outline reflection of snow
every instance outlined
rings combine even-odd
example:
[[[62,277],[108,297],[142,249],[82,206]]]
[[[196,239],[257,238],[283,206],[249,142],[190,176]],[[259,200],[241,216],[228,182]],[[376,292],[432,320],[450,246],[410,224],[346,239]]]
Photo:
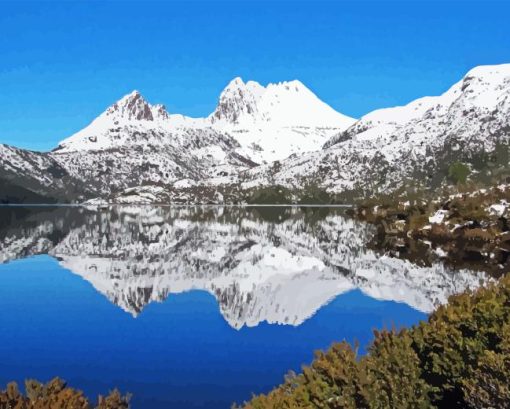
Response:
[[[373,298],[403,302],[420,311],[429,312],[439,303],[444,303],[449,295],[477,285],[484,275],[463,271],[455,273],[439,263],[429,267],[419,267],[407,261],[378,255],[364,247],[374,232],[366,225],[333,213],[314,223],[307,223],[303,214],[299,209],[287,210],[286,219],[278,223],[261,220],[252,211],[236,208],[152,208],[122,207],[105,212],[86,213],[82,221],[65,233],[56,244],[45,250],[59,259],[62,266],[83,277],[111,301],[136,317],[149,302],[165,300],[169,295],[197,289],[207,291],[216,297],[223,315],[232,327],[255,326],[264,321],[298,326],[336,296],[357,288]],[[40,228],[35,228],[35,237],[42,238]]]

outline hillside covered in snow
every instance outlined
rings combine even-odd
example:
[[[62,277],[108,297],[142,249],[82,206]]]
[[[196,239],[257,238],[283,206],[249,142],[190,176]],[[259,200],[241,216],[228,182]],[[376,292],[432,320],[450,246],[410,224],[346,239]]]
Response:
[[[442,95],[417,99],[404,106],[377,110],[355,120],[333,110],[297,80],[263,86],[256,82],[234,78],[221,93],[215,110],[206,118],[192,118],[168,112],[163,105],[148,103],[137,90],[125,96],[108,108],[85,128],[62,141],[52,152],[40,153],[0,145],[0,183],[4,188],[0,201],[41,201],[80,202],[91,199],[98,202],[147,203],[203,203],[244,202],[247,192],[274,187],[288,189],[295,198],[306,185],[345,201],[381,193],[389,193],[417,185],[421,188],[437,189],[451,182],[448,178],[452,164],[463,163],[469,170],[471,179],[488,183],[497,177],[503,178],[509,167],[510,111],[510,64],[475,67]]]
[[[288,159],[282,162],[276,174],[267,166],[250,170],[250,185],[260,185],[266,183],[268,174],[272,173],[273,183],[296,188],[304,180],[314,180],[325,190],[356,196],[366,196],[377,193],[394,191],[407,185],[416,183],[428,187],[437,187],[444,183],[451,165],[456,162],[466,163],[473,175],[485,173],[490,164],[508,168],[510,131],[510,64],[492,66],[481,66],[473,69],[441,96],[420,98],[404,106],[377,110],[364,116],[346,130],[335,135],[324,145],[324,149]]]
[[[332,136],[352,124],[355,120],[337,112],[321,101],[299,81],[270,84],[265,87],[253,81],[245,82],[236,77],[221,93],[217,107],[207,118],[192,118],[168,112],[162,104],[149,104],[138,91],[134,91],[113,104],[82,130],[62,141],[51,153],[37,153],[1,145],[0,165],[0,180],[27,188],[38,195],[59,201],[79,200],[96,196],[102,197],[125,189],[143,185],[176,186],[187,186],[203,182],[210,185],[223,185],[237,183],[239,175],[249,169],[276,160],[282,160],[291,155],[319,149]]]

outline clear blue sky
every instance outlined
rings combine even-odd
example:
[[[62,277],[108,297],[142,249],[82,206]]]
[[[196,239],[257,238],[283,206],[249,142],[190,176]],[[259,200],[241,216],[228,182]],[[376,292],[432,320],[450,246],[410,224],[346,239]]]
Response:
[[[265,83],[299,78],[322,99],[340,112],[357,117],[377,108],[402,104],[421,96],[441,93],[476,65],[510,62],[510,2],[469,1],[389,2],[380,0],[376,2],[235,1],[227,2],[72,2],[0,2],[0,142],[38,150],[51,149],[61,140],[85,126],[109,105],[133,89],[138,89],[151,102],[165,104],[170,112],[196,116],[208,115],[214,108],[220,91],[235,75]]]

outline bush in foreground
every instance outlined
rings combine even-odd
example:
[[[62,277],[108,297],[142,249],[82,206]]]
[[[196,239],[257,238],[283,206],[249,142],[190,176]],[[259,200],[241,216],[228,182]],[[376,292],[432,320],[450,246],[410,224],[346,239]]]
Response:
[[[498,281],[478,290],[451,297],[448,305],[439,307],[428,320],[408,330],[375,332],[375,338],[366,356],[358,358],[357,349],[344,342],[333,345],[327,352],[317,352],[314,361],[298,375],[290,374],[283,384],[266,395],[257,396],[242,406],[247,409],[286,408],[376,409],[391,408],[399,409],[416,408],[510,408],[510,274]]]
[[[16,383],[14,382],[8,384],[6,390],[0,392],[0,409],[107,409],[128,409],[130,396],[123,396],[116,390],[112,391],[107,397],[99,396],[97,406],[92,406],[82,392],[71,388],[61,379],[56,378],[44,384],[34,380],[26,380],[25,385],[26,396],[20,392]]]

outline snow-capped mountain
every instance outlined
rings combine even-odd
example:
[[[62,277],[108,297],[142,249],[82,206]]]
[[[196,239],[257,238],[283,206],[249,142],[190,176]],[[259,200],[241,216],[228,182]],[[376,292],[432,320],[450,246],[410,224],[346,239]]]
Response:
[[[381,192],[389,193],[409,185],[438,189],[447,180],[450,164],[459,161],[469,165],[473,176],[492,173],[486,169],[494,160],[507,169],[510,141],[510,64],[475,67],[461,80],[440,96],[421,98],[405,106],[376,110],[355,121],[337,112],[322,102],[298,80],[263,86],[253,81],[244,82],[239,77],[231,81],[221,94],[216,109],[207,118],[192,118],[167,112],[163,105],[151,105],[136,91],[116,102],[84,129],[66,139],[51,153],[36,153],[0,144],[0,200],[9,201],[14,197],[37,201],[47,198],[67,202],[95,198],[138,203],[137,192],[144,196],[142,202],[151,202],[149,196],[171,201],[218,202],[254,188],[278,185],[286,186],[297,192],[306,185],[315,185],[348,200]]]
[[[259,209],[219,208],[114,207],[100,212],[77,208],[61,208],[51,212],[40,210],[0,230],[1,262],[37,254],[49,254],[58,259],[61,265],[90,282],[94,288],[127,312],[137,316],[148,303],[163,301],[172,295],[192,290],[208,291],[217,299],[221,312],[231,327],[256,326],[262,321],[288,325],[299,325],[335,297],[353,289],[359,289],[372,298],[402,302],[428,313],[454,293],[478,286],[486,278],[484,274],[463,270],[456,273],[437,261],[430,266],[418,266],[407,261],[379,255],[365,246],[375,232],[369,225],[346,218],[334,211],[319,217],[299,209],[282,208],[277,222],[265,219]]]
[[[256,164],[245,155],[237,141],[229,135],[219,132],[208,125],[205,119],[195,119],[177,115],[169,115],[163,105],[151,105],[135,90],[111,106],[88,126],[60,143],[58,147],[48,155],[63,167],[72,175],[82,180],[84,185],[93,187],[97,196],[105,195],[139,185],[154,184],[170,186],[178,181],[189,179],[196,181],[217,177],[229,177]]]
[[[255,166],[294,154],[318,149],[334,134],[346,128],[353,120],[337,112],[319,100],[314,94],[298,81],[270,84],[266,88],[253,81],[246,83],[237,78],[230,83],[221,94],[217,107],[211,115],[205,118],[194,118],[168,113],[163,105],[152,105],[136,90],[113,104],[86,127],[63,141],[50,153],[34,153],[3,146],[0,162],[13,172],[23,172],[19,180],[34,179],[37,183],[23,183],[29,187],[36,184],[53,187],[50,194],[62,200],[68,200],[107,195],[137,186],[154,185],[171,187],[202,182],[212,186],[238,183],[239,174]],[[61,179],[54,183],[55,174],[47,169],[60,169],[72,183],[72,194],[67,194],[66,185]]]
[[[364,195],[382,191],[388,192],[397,189],[410,180],[419,181],[432,186],[440,184],[448,173],[448,166],[455,161],[469,163],[475,171],[484,159],[483,155],[495,153],[499,148],[507,151],[510,138],[510,64],[490,66],[480,66],[468,72],[465,77],[440,96],[421,98],[404,106],[378,110],[364,116],[343,132],[338,133],[325,144],[323,150],[284,160],[278,173],[272,177],[272,182],[294,187],[305,178],[315,179],[321,186],[329,191]],[[263,185],[267,179],[268,166],[252,169],[252,180],[248,185]]]
[[[263,163],[284,159],[291,155],[319,149],[332,135],[345,129],[353,123],[354,119],[339,113],[323,102],[298,80],[271,84],[265,87],[254,81],[245,82],[240,78],[234,78],[221,94],[217,108],[208,118],[215,129],[229,133],[249,152],[249,156],[257,163]]]
[[[55,150],[57,152],[90,151],[114,149],[126,146],[140,145],[141,146],[173,144],[177,146],[183,143],[184,129],[194,128],[198,125],[203,125],[202,121],[177,115],[170,116],[164,105],[159,104],[155,105],[149,104],[138,91],[133,91],[109,107],[86,127],[68,138],[62,141]]]
[[[240,145],[230,136],[221,134],[210,127],[196,126],[197,121],[178,115],[169,115],[162,105],[149,105],[138,92],[133,92],[112,105],[86,128],[62,142],[55,151],[47,153],[36,153],[0,144],[0,182],[9,184],[10,190],[15,191],[20,188],[65,202],[80,200],[84,198],[106,195],[133,186],[148,184],[169,185],[183,179],[201,180],[213,177],[234,174],[256,164],[240,153]],[[0,200],[10,199],[2,191]]]
[[[57,152],[67,152],[83,150],[102,150],[134,145],[139,146],[170,145],[181,148],[191,132],[209,133],[215,132],[239,144],[238,153],[259,164],[284,159],[291,155],[319,149],[333,135],[346,129],[355,120],[337,112],[320,100],[298,80],[269,85],[265,87],[254,81],[243,82],[241,78],[234,78],[221,93],[217,107],[207,118],[192,118],[181,115],[169,115],[163,105],[150,105],[136,90],[124,97],[110,107],[88,126],[60,143]],[[225,162],[225,157],[211,147],[211,155]]]

